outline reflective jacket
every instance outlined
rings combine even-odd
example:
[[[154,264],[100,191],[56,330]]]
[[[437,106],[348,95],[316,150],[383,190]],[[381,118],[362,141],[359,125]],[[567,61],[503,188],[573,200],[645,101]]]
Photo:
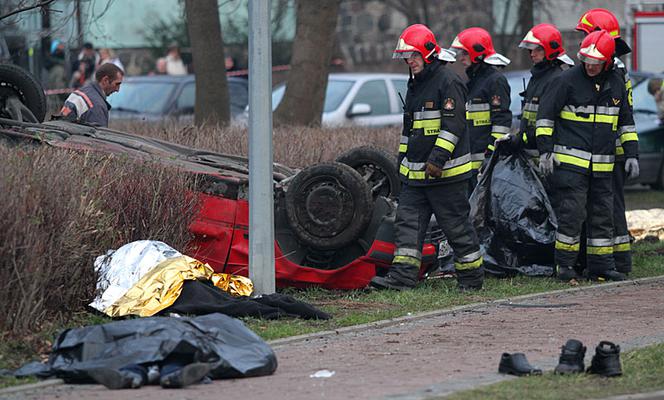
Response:
[[[552,62],[548,61],[544,61],[534,65],[531,69],[531,77],[526,89],[523,93],[522,108],[522,113],[520,122],[519,137],[523,144],[528,154],[534,156],[538,156],[535,134],[535,130],[538,108],[542,98],[551,92],[549,86],[551,82],[555,80],[564,70],[569,69],[569,65],[556,61]]]
[[[636,125],[627,126],[619,132],[619,136],[616,140],[616,160],[621,161],[627,158],[638,158],[638,136],[636,130]],[[613,72],[617,75],[624,81],[626,90],[627,92],[630,111],[633,120],[632,83],[625,66],[620,59],[614,57],[614,65]]]
[[[409,80],[404,110],[404,124],[399,149],[400,176],[403,182],[415,186],[433,185],[454,182],[469,178],[471,169],[469,145],[465,131],[464,105],[466,100],[466,88],[458,75],[444,66],[441,61],[436,60],[426,65],[422,72]],[[427,162],[442,168],[442,176],[434,178],[426,175],[425,170]]]
[[[599,177],[612,177],[615,158],[615,143],[619,133],[633,129],[634,124],[630,110],[628,95],[624,81],[620,76],[612,71],[604,72],[594,78],[586,75],[583,63],[561,73],[551,86],[551,94],[542,98],[538,111],[536,126],[536,141],[540,153],[555,153],[562,168]]]
[[[473,169],[478,170],[484,158],[494,150],[494,140],[511,132],[512,114],[509,108],[511,102],[510,95],[510,88],[504,75],[491,65],[481,62],[471,65],[466,71],[470,79],[467,84],[468,90],[468,100],[466,104],[466,111],[467,129],[470,139],[470,149],[473,162]]]

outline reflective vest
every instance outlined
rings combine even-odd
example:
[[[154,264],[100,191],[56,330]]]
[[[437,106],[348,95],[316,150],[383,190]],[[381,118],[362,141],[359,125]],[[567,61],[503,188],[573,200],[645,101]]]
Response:
[[[401,180],[409,185],[422,186],[456,182],[470,177],[471,166],[468,141],[465,131],[465,112],[466,88],[458,75],[444,66],[441,61],[435,60],[430,64],[426,65],[424,71],[409,80],[404,110],[404,123],[399,148],[399,168]],[[434,178],[426,175],[425,170],[427,161],[442,169],[442,176]]]
[[[493,66],[481,62],[472,65],[466,70],[470,79],[467,84],[468,90],[468,100],[466,104],[466,110],[467,130],[469,135],[471,156],[473,163],[473,169],[478,170],[487,154],[493,153],[495,140],[511,132],[512,114],[509,108],[511,102],[510,93],[510,88],[505,77]]]
[[[551,85],[551,94],[542,98],[539,106],[536,124],[536,139],[539,153],[553,152],[561,163],[559,167],[599,177],[611,177],[615,160],[615,143],[619,134],[631,139],[636,136],[626,88],[623,78],[611,71],[606,72],[595,78],[590,78],[585,74],[584,65],[580,64],[562,73]]]

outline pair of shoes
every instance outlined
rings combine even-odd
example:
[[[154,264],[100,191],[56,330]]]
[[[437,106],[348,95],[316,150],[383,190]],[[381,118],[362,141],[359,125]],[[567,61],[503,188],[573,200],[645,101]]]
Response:
[[[558,279],[563,282],[569,282],[573,280],[579,280],[580,278],[573,267],[557,266],[556,267],[556,271]]]
[[[201,381],[210,372],[211,366],[207,363],[194,363],[183,366],[183,367],[165,375],[162,375],[160,379],[160,385],[164,388],[182,388]]]
[[[531,366],[524,353],[503,353],[499,365],[499,373],[508,374],[519,376],[532,375],[542,375],[542,370]]]
[[[606,377],[618,376],[622,374],[621,365],[619,356],[620,350],[619,346],[607,341],[602,341],[596,348],[596,352],[591,361],[591,365],[586,371],[587,373],[596,374]],[[571,338],[561,349],[559,364],[555,367],[554,372],[558,374],[565,374],[580,373],[584,372],[584,359],[586,351],[586,347],[579,341]]]
[[[87,371],[88,375],[96,382],[104,386],[109,389],[115,390],[122,389],[136,389],[141,387],[144,382],[142,376],[133,372],[108,368],[99,368]]]
[[[584,372],[585,368],[584,363],[586,348],[580,341],[573,339],[569,339],[561,348],[561,352],[558,365],[554,368],[554,373],[559,374],[568,374]]]
[[[371,279],[370,283],[370,287],[381,290],[387,289],[403,291],[413,289],[416,285],[411,285],[403,282],[397,279],[389,273],[385,276],[376,276]]]

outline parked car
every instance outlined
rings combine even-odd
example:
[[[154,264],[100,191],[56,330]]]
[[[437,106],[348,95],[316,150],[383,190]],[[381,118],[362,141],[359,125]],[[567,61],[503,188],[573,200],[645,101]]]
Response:
[[[158,75],[140,76],[126,77],[123,82],[120,91],[107,98],[112,107],[110,114],[112,120],[126,119],[155,121],[170,118],[180,121],[187,122],[193,119],[195,103],[195,75],[180,76]],[[248,103],[248,80],[240,77],[228,77],[228,84],[231,118],[235,118],[243,112]]]
[[[385,126],[400,126],[402,122],[402,105],[399,93],[405,99],[409,76],[405,74],[373,73],[334,73],[329,75],[325,96],[322,119],[322,126],[327,127],[368,126],[378,127]],[[273,112],[277,108],[285,93],[286,84],[282,83],[274,88],[272,94],[272,102]],[[248,115],[248,107],[243,118],[246,122]]]
[[[633,100],[634,118],[639,139],[639,152],[640,176],[631,183],[649,184],[653,189],[664,190],[664,127],[659,119],[657,115],[657,106],[653,96],[647,90],[649,79],[645,78],[633,86]],[[653,74],[650,78],[657,78],[664,79],[664,75],[660,74],[659,75]]]

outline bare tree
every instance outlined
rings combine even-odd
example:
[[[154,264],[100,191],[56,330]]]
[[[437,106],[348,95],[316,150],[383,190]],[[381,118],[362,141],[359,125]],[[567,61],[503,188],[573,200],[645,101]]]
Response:
[[[320,125],[325,93],[328,80],[328,68],[334,44],[334,36],[339,8],[340,0],[321,0],[317,1],[299,0],[297,4],[297,16],[296,33],[293,43],[293,53],[288,84],[281,102],[274,115],[274,121],[278,124],[305,125]]]
[[[227,125],[230,121],[230,110],[228,94],[228,87],[224,64],[225,57],[219,17],[217,0],[185,0],[185,10],[196,76],[195,123],[198,127],[204,124],[214,124]]]

